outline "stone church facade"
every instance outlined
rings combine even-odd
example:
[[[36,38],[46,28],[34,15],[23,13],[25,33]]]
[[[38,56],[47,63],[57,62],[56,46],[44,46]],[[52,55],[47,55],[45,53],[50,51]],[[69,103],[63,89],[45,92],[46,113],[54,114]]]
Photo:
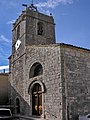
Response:
[[[65,44],[56,44],[55,35],[55,26],[53,17],[45,15],[28,7],[27,7],[25,11],[22,11],[22,13],[13,25],[12,36],[12,54],[9,58],[10,71],[9,76],[9,83],[10,81],[9,88],[9,96],[11,105],[15,105],[13,112],[21,115],[34,116],[40,116],[41,119],[52,120],[77,120],[79,115],[90,113],[90,50],[85,49]]]

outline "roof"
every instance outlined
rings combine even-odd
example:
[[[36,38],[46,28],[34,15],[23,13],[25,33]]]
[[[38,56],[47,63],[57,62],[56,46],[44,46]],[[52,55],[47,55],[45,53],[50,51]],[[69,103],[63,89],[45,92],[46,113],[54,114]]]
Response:
[[[52,44],[46,45],[48,44],[44,45],[39,44],[41,45],[27,45],[27,47],[32,47],[30,46],[35,47],[56,47],[61,46],[70,47],[83,50],[88,51],[90,52],[90,49],[85,48],[73,45],[69,44],[61,43],[55,43],[57,44]]]
[[[60,43],[60,45],[65,46],[71,47],[84,50],[87,51],[89,51],[90,53],[90,49],[85,48],[77,46],[72,45],[70,44]]]

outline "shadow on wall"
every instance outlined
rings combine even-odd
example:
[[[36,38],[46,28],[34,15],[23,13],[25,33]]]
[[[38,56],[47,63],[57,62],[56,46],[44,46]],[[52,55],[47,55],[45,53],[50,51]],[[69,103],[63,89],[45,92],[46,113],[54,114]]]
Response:
[[[9,98],[8,96],[9,100],[9,104],[12,108],[12,112],[14,114],[29,115],[30,113],[30,106],[29,105],[17,91],[12,87],[10,81],[9,84],[8,90],[9,92],[8,91]],[[12,106],[13,106],[14,107],[12,107]]]

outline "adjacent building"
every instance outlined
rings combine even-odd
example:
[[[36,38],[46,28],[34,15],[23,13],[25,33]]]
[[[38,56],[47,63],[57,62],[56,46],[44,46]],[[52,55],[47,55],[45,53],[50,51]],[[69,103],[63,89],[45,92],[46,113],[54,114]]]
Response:
[[[8,103],[8,73],[0,73],[0,105],[7,105]]]

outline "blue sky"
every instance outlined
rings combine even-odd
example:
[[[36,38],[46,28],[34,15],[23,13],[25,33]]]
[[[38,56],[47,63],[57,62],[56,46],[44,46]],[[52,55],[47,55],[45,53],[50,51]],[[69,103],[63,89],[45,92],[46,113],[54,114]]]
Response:
[[[46,14],[52,13],[56,24],[56,39],[57,43],[63,42],[64,43],[70,44],[81,47],[90,49],[90,0],[33,0],[35,5],[37,6],[39,11]],[[11,54],[12,34],[12,24],[15,20],[20,14],[23,9],[25,9],[22,5],[23,3],[29,5],[31,5],[30,4],[32,0],[0,0],[0,71],[5,68],[7,69],[8,67],[8,58]]]

